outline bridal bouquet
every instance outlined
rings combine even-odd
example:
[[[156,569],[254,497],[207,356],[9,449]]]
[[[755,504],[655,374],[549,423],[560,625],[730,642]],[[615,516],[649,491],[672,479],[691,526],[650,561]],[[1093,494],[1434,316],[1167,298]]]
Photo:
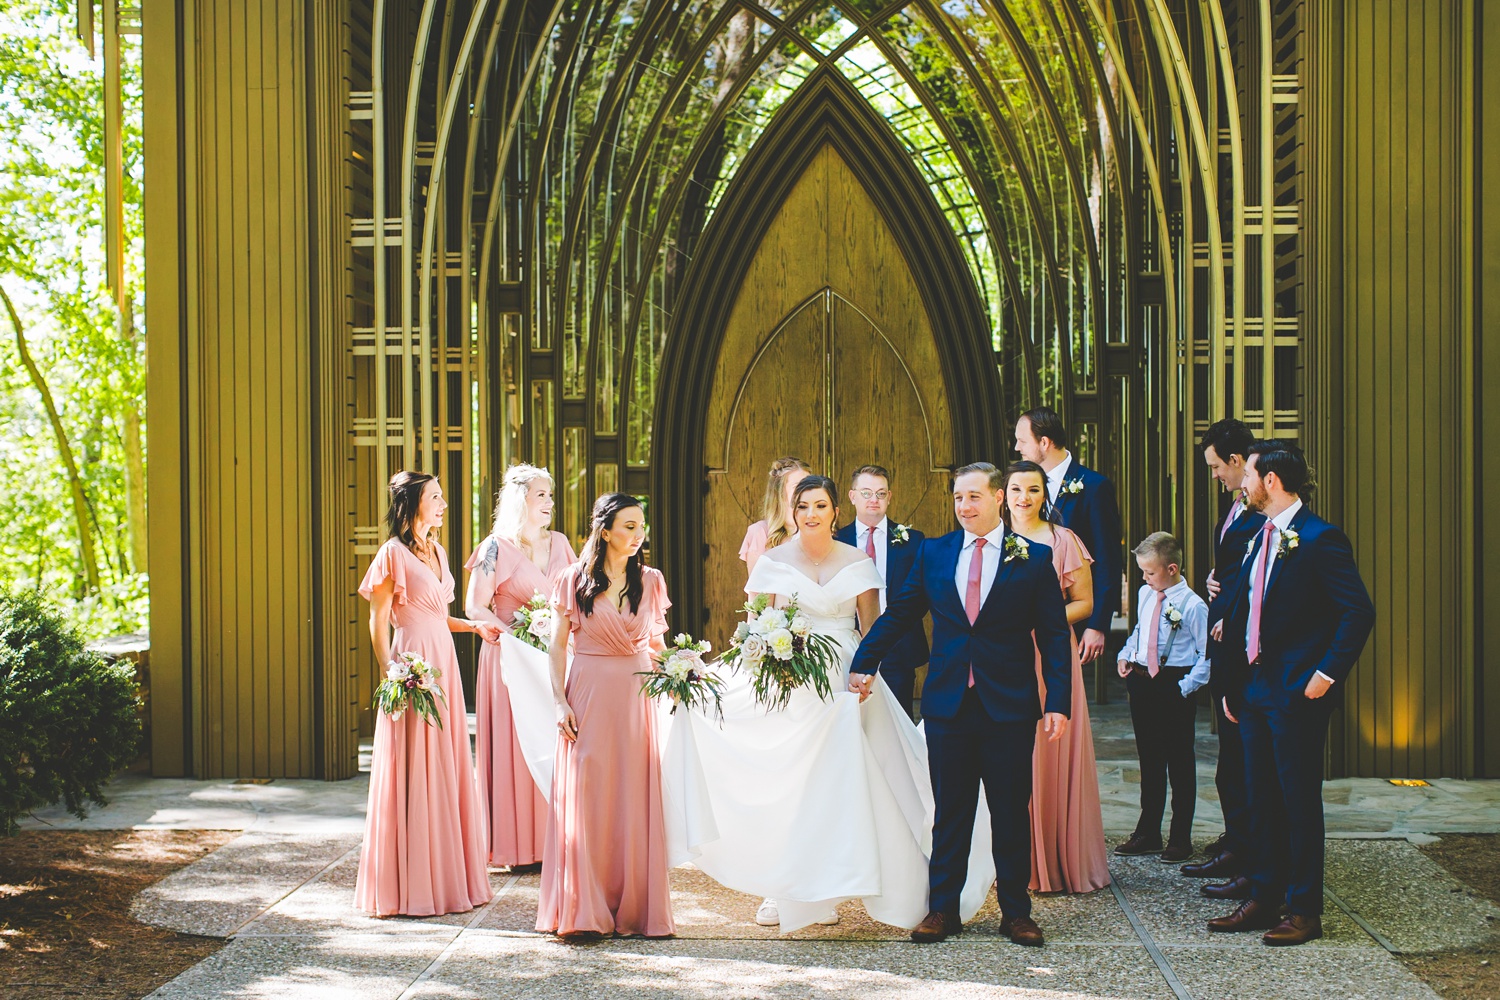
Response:
[[[518,639],[544,652],[548,651],[554,628],[555,615],[545,596],[535,591],[532,599],[514,612],[510,631]]]
[[[735,664],[749,673],[757,702],[769,709],[784,709],[796,689],[809,686],[825,701],[831,694],[829,675],[839,656],[837,645],[829,637],[813,633],[808,619],[799,612],[796,594],[785,608],[770,607],[769,595],[762,594],[741,609],[750,617],[738,626],[731,641],[731,647],[721,658],[722,662]]]
[[[437,683],[441,675],[440,669],[427,663],[415,652],[402,652],[389,666],[385,678],[378,687],[375,696],[375,705],[379,711],[390,716],[393,722],[399,720],[408,708],[427,723],[443,728],[443,722],[436,709],[440,698],[446,705],[446,696]]]
[[[642,678],[641,693],[651,698],[666,696],[672,701],[672,714],[679,705],[707,710],[711,704],[715,714],[722,716],[721,702],[723,683],[719,677],[706,669],[702,656],[711,649],[709,642],[695,640],[687,633],[679,633],[668,648],[653,656],[653,670],[636,672]]]

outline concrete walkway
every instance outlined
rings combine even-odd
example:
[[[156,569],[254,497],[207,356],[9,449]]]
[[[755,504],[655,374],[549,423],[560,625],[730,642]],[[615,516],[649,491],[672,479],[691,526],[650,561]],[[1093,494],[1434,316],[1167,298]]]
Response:
[[[757,900],[725,890],[689,866],[672,872],[678,939],[666,941],[617,940],[584,946],[566,946],[533,932],[539,878],[492,873],[496,899],[474,913],[427,919],[371,919],[352,909],[366,782],[277,781],[267,784],[158,780],[126,775],[111,788],[114,803],[81,822],[52,812],[26,824],[79,828],[169,827],[244,830],[241,837],[141,894],[133,909],[140,920],[166,928],[230,939],[225,948],[153,994],[161,998],[466,997],[575,997],[581,993],[633,997],[895,997],[1430,998],[1436,996],[1393,957],[1392,952],[1456,948],[1488,941],[1500,911],[1467,891],[1417,850],[1411,841],[1446,832],[1500,832],[1500,782],[1437,781],[1427,788],[1403,788],[1370,779],[1329,782],[1326,793],[1330,835],[1325,939],[1297,949],[1266,949],[1255,935],[1209,935],[1203,921],[1230,908],[1199,897],[1196,883],[1153,857],[1111,860],[1116,885],[1089,895],[1038,897],[1035,915],[1049,937],[1044,950],[1021,949],[1000,938],[993,903],[956,940],[916,947],[901,932],[869,921],[858,904],[844,904],[841,924],[782,937],[752,923]],[[1115,843],[1134,827],[1139,779],[1124,705],[1096,707],[1094,727],[1107,829]],[[1200,732],[1199,842],[1217,834],[1219,818],[1212,780],[1214,737]]]

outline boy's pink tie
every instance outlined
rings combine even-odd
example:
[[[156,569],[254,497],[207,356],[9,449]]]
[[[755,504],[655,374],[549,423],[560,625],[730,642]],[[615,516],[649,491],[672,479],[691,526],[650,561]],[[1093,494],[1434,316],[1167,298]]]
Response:
[[[1160,657],[1158,648],[1159,630],[1165,593],[1159,591],[1156,595],[1156,599],[1147,630],[1144,661],[1150,677],[1154,678],[1160,670]]]

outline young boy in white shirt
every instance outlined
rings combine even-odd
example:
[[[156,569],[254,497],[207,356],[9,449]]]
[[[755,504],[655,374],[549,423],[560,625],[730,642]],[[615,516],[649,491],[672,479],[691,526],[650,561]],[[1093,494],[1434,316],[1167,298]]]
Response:
[[[1138,594],[1137,625],[1120,653],[1117,670],[1126,681],[1141,770],[1141,813],[1133,835],[1116,848],[1116,854],[1129,856],[1158,853],[1161,863],[1181,863],[1193,855],[1191,836],[1196,796],[1194,691],[1208,683],[1211,666],[1206,654],[1208,606],[1181,578],[1182,551],[1178,540],[1166,531],[1150,534],[1133,551],[1145,582]],[[1172,816],[1169,836],[1164,849],[1160,835],[1169,777],[1172,791]]]

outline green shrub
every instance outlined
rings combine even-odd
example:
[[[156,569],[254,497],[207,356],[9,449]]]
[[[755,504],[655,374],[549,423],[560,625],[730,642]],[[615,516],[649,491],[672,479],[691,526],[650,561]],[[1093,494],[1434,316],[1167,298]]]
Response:
[[[19,817],[39,807],[62,801],[76,817],[86,815],[85,800],[104,805],[103,787],[117,771],[134,760],[141,734],[133,669],[130,664],[111,664],[85,647],[83,636],[32,590],[15,594],[0,594],[0,834],[14,834]]]

